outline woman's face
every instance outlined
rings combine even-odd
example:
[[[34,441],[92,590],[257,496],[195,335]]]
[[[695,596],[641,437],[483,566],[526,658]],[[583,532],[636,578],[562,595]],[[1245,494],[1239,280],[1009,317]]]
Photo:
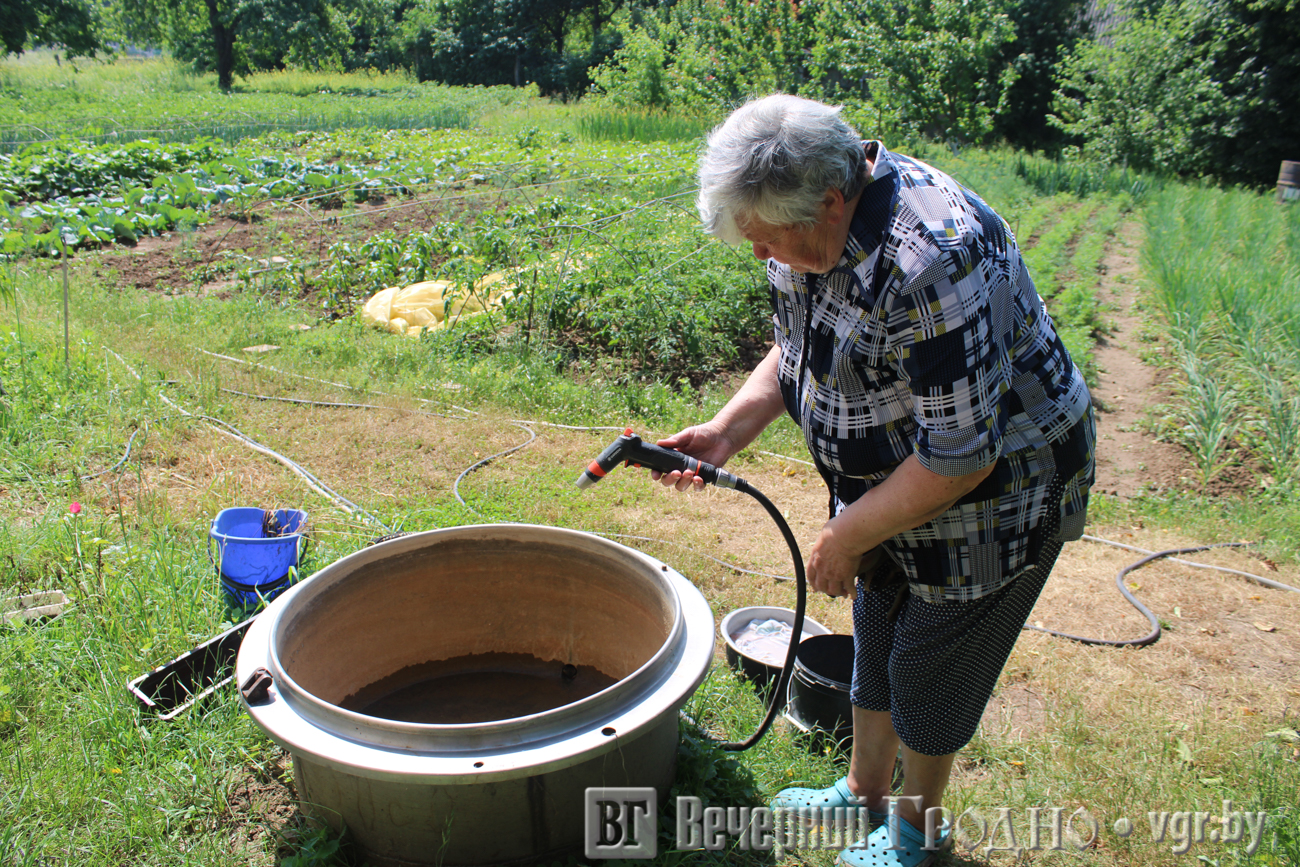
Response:
[[[841,195],[838,206],[834,201],[823,202],[817,223],[811,227],[777,226],[754,218],[740,224],[742,236],[751,243],[754,255],[761,260],[773,259],[797,272],[822,274],[831,270],[841,259],[845,238],[837,222],[844,211]],[[828,192],[828,199],[835,198]]]

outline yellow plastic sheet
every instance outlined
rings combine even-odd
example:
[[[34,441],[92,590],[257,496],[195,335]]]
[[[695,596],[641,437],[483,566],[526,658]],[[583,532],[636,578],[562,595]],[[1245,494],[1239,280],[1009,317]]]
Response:
[[[501,307],[516,292],[519,282],[528,285],[529,279],[536,279],[537,269],[558,267],[560,274],[585,270],[591,254],[581,253],[573,255],[553,251],[549,256],[532,264],[489,273],[475,283],[472,291],[467,291],[463,285],[446,280],[426,281],[403,287],[390,287],[377,293],[364,303],[362,314],[365,320],[391,332],[417,337],[426,330],[436,330]]]
[[[488,308],[499,307],[514,287],[504,272],[492,272],[476,283],[472,291],[466,291],[462,285],[446,280],[426,281],[403,287],[389,287],[377,293],[364,303],[362,314],[366,321],[395,333],[418,337],[423,331],[441,328],[470,316],[480,315]]]

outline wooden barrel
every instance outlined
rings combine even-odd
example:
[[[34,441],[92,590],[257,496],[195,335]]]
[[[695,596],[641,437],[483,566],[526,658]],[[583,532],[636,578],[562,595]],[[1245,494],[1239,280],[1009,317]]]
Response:
[[[1277,202],[1300,200],[1300,161],[1290,161],[1284,160],[1281,164],[1277,186]]]

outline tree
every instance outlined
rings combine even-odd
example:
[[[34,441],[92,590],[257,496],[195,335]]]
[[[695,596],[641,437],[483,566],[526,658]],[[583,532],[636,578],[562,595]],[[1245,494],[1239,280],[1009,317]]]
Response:
[[[1227,114],[1222,91],[1212,77],[1207,47],[1192,42],[1192,23],[1181,4],[1170,1],[1150,15],[1135,11],[1105,38],[1082,41],[1062,65],[1062,73],[1052,122],[1065,133],[1079,138],[1088,157],[1106,164],[1124,164],[1135,169],[1193,173],[1200,168],[1196,145],[1199,124]]]
[[[616,102],[648,102],[653,105],[687,104],[724,108],[746,97],[779,90],[825,99],[872,103],[878,126],[900,132],[917,132],[958,143],[988,138],[999,103],[1016,71],[999,57],[1016,32],[1006,12],[1011,0],[785,0],[679,0],[639,16],[630,12],[622,22],[624,45],[606,65],[593,74],[598,86]]]
[[[818,31],[826,35],[825,48],[816,55],[816,76],[820,81],[842,81],[841,87],[865,89],[879,112],[883,126],[911,130],[955,144],[985,140],[993,130],[993,119],[1017,73],[1013,65],[1005,60],[1005,48],[1015,40],[1016,31],[1008,12],[1012,0],[864,0],[826,0]]]
[[[1081,42],[1064,63],[1053,123],[1080,141],[1084,153],[1100,161],[1263,186],[1274,183],[1280,160],[1294,157],[1300,137],[1300,115],[1294,110],[1300,95],[1300,6],[1296,0],[1169,0],[1152,11],[1137,6],[1105,42],[1095,39]]]
[[[419,79],[440,81],[448,84],[523,85],[525,56],[528,52],[527,21],[516,13],[512,0],[487,3],[476,0],[435,0],[417,10],[414,28],[414,71]]]
[[[219,87],[226,92],[233,87],[233,77],[257,69],[278,69],[293,65],[321,68],[339,66],[349,38],[346,19],[325,0],[123,0],[126,36],[145,42],[166,44],[177,58],[190,63],[197,72],[217,71]]]
[[[591,83],[586,70],[602,61],[612,49],[604,27],[623,0],[435,0],[414,12],[413,40],[414,71],[421,80],[436,80],[452,84],[511,84],[519,86],[534,80],[545,94],[580,94]]]
[[[1085,13],[1090,0],[1015,0],[1007,12],[1017,32],[1014,40],[1004,44],[994,63],[1014,69],[1015,77],[1002,96],[994,121],[994,134],[1021,148],[1058,150],[1065,142],[1065,135],[1048,120],[1058,82],[1056,73],[1058,65],[1080,40],[1092,36],[1093,25]]]
[[[241,0],[238,13],[238,35],[244,46],[243,54],[247,68],[265,70],[293,67],[311,69],[336,69],[342,67],[342,58],[347,49],[350,37],[345,18],[329,0]]]
[[[341,60],[346,70],[371,69],[383,71],[412,68],[412,57],[410,35],[412,14],[418,5],[414,0],[334,0],[333,7],[341,16],[350,34],[347,48]]]
[[[816,0],[805,0],[801,8],[786,0],[681,0],[650,10],[631,9],[615,23],[622,36],[622,46],[593,74],[597,89],[616,104],[656,107],[682,106],[711,109],[723,109],[743,99],[773,91],[804,92],[811,86],[805,59],[811,47],[810,22],[816,17],[808,11]]]
[[[1215,15],[1231,21],[1225,38],[1212,53],[1214,77],[1222,83],[1223,94],[1235,113],[1232,123],[1216,125],[1217,134],[1206,145],[1218,175],[1227,182],[1267,186],[1275,184],[1281,160],[1300,158],[1300,35],[1300,3],[1295,0],[1228,0],[1210,4],[1198,27],[1198,38],[1213,38]]]
[[[6,0],[0,7],[0,40],[3,44],[3,55],[21,54],[27,46],[60,45],[68,57],[93,56],[102,48],[98,31],[99,19],[96,7],[86,0]]]

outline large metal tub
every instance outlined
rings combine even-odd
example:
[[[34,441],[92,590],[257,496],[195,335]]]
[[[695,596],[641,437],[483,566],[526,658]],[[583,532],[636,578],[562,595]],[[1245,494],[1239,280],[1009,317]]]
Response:
[[[583,844],[583,795],[588,786],[654,786],[665,796],[674,774],[679,710],[703,680],[713,655],[713,619],[705,599],[681,574],[640,552],[590,534],[539,526],[506,524],[462,527],[410,535],[376,545],[331,564],[282,595],[254,622],[239,652],[235,681],[243,685],[258,668],[267,668],[275,680],[266,698],[246,706],[253,719],[271,738],[291,752],[300,802],[336,828],[345,827],[375,865],[465,865],[527,863],[578,849]],[[526,716],[468,724],[420,724],[376,718],[339,707],[346,697],[408,666],[471,653],[529,653],[541,659],[593,666],[618,680],[610,687],[575,702]]]

